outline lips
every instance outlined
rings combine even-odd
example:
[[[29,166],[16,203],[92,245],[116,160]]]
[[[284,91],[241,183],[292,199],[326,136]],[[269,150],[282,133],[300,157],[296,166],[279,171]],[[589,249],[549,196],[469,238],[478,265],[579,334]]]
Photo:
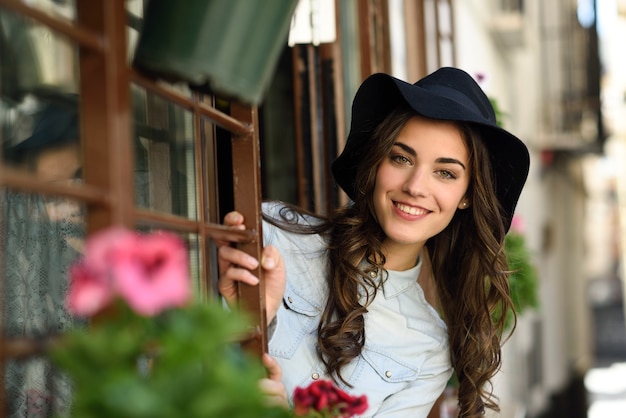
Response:
[[[412,216],[416,216],[425,215],[431,212],[429,210],[419,207],[412,206],[397,202],[394,202],[394,206],[400,211],[404,213]]]

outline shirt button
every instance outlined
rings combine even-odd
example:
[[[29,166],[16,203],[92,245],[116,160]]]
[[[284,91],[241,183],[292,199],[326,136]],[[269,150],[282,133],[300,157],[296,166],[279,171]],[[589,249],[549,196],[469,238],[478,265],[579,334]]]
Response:
[[[390,378],[392,375],[391,371],[386,371],[385,373],[386,377]]]
[[[289,303],[293,303],[293,301],[291,297],[289,297],[287,298]]]
[[[375,278],[377,275],[377,271],[370,271],[369,274],[371,278]]]
[[[319,374],[317,373],[313,373],[311,377],[312,377],[313,380],[318,380],[319,378]]]

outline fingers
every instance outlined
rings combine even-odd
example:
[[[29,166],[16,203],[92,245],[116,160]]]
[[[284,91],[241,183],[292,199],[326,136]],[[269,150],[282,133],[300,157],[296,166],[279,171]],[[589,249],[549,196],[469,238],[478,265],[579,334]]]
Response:
[[[224,226],[240,230],[245,230],[244,219],[243,215],[241,213],[234,211],[227,213],[224,217],[223,222]],[[214,241],[217,247],[219,248],[223,246],[227,246],[232,243],[226,239],[215,238]]]
[[[264,353],[262,357],[262,361],[268,372],[268,377],[270,380],[281,381],[282,377],[282,370],[280,366],[276,360],[271,356],[267,353]]]
[[[238,282],[254,286],[259,283],[258,277],[251,272],[260,267],[257,259],[238,249],[228,246],[218,248],[218,260],[220,275],[217,286],[219,292],[225,299],[228,304],[236,303]],[[286,274],[284,260],[276,247],[269,245],[263,249],[261,257],[261,264],[263,276],[265,280],[266,312],[266,319],[268,323],[272,321],[280,308],[285,290]]]
[[[233,210],[225,215],[223,222],[224,222],[224,225],[234,227],[238,227],[239,229],[243,229],[243,225],[244,219],[242,214]]]
[[[259,279],[249,270],[255,270],[259,264],[255,258],[238,249],[227,246],[223,246],[218,249],[218,265],[220,276],[217,285],[219,293],[224,297],[229,304],[235,302],[237,295],[237,283],[244,283],[250,285],[258,285]]]
[[[265,353],[262,357],[263,363],[267,369],[268,373],[268,377],[260,380],[259,382],[259,386],[261,390],[266,396],[268,404],[272,405],[288,407],[286,389],[281,380],[282,372],[280,367],[276,361],[269,354]]]
[[[286,274],[284,260],[278,249],[271,245],[269,245],[263,249],[261,261],[263,272],[263,276],[265,280],[266,298],[266,307],[267,323],[270,323],[276,315],[281,305],[285,290]]]
[[[236,266],[240,269],[254,270],[259,266],[258,260],[245,252],[229,246],[223,246],[218,249],[219,270],[221,274],[225,274],[230,267]]]

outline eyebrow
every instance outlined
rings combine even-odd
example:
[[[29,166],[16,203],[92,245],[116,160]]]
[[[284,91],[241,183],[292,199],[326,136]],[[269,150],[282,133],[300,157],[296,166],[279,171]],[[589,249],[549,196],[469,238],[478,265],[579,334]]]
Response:
[[[436,159],[436,163],[452,164],[456,164],[461,166],[465,171],[466,167],[461,161],[453,158],[441,157]],[[416,158],[417,154],[415,150],[405,144],[399,142],[395,142],[394,145],[399,147],[412,156]]]

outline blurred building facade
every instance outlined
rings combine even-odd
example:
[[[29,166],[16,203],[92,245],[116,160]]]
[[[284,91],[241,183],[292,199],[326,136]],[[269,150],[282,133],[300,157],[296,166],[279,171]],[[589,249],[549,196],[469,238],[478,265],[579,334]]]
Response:
[[[589,190],[585,181],[585,162],[589,157],[602,155],[605,136],[600,103],[600,66],[593,3],[584,25],[579,18],[580,2],[567,0],[549,2],[527,1],[521,2],[492,2],[488,1],[456,2],[457,34],[458,65],[487,75],[486,91],[496,97],[506,113],[505,126],[523,138],[531,150],[532,159],[530,176],[517,211],[524,221],[528,240],[539,276],[539,310],[522,314],[515,333],[504,349],[504,365],[495,388],[510,416],[553,416],[584,417],[587,405],[583,382],[585,373],[594,362],[592,318],[587,297],[589,248],[585,238]],[[606,222],[595,225],[608,233]]]
[[[583,383],[585,373],[595,362],[594,327],[589,291],[592,279],[611,275],[619,258],[616,252],[616,216],[603,216],[590,209],[590,202],[611,211],[611,195],[596,196],[589,178],[597,178],[597,171],[589,171],[589,162],[603,158],[606,135],[599,90],[601,72],[595,3],[574,0],[542,1],[487,0],[427,1],[389,0],[361,2],[337,1],[337,40],[324,45],[295,45],[291,51],[313,49],[311,54],[336,58],[326,69],[333,72],[339,92],[334,95],[343,108],[336,111],[335,146],[339,147],[349,124],[349,100],[360,80],[372,72],[387,71],[411,82],[440,66],[455,65],[474,75],[504,113],[503,125],[525,141],[531,151],[531,172],[516,213],[525,225],[525,233],[539,277],[539,308],[520,314],[516,331],[505,346],[503,368],[493,385],[502,402],[502,417],[586,417],[587,400]],[[317,211],[325,207],[313,186],[302,202]],[[327,172],[312,172],[306,179],[324,178],[320,184],[330,184]],[[270,197],[279,197],[272,190],[274,184],[270,173],[266,190]],[[266,167],[271,167],[281,158],[266,154]],[[319,128],[327,128],[323,114],[317,113]],[[273,135],[265,135],[266,144],[271,144]],[[270,89],[268,101],[276,99]]]

